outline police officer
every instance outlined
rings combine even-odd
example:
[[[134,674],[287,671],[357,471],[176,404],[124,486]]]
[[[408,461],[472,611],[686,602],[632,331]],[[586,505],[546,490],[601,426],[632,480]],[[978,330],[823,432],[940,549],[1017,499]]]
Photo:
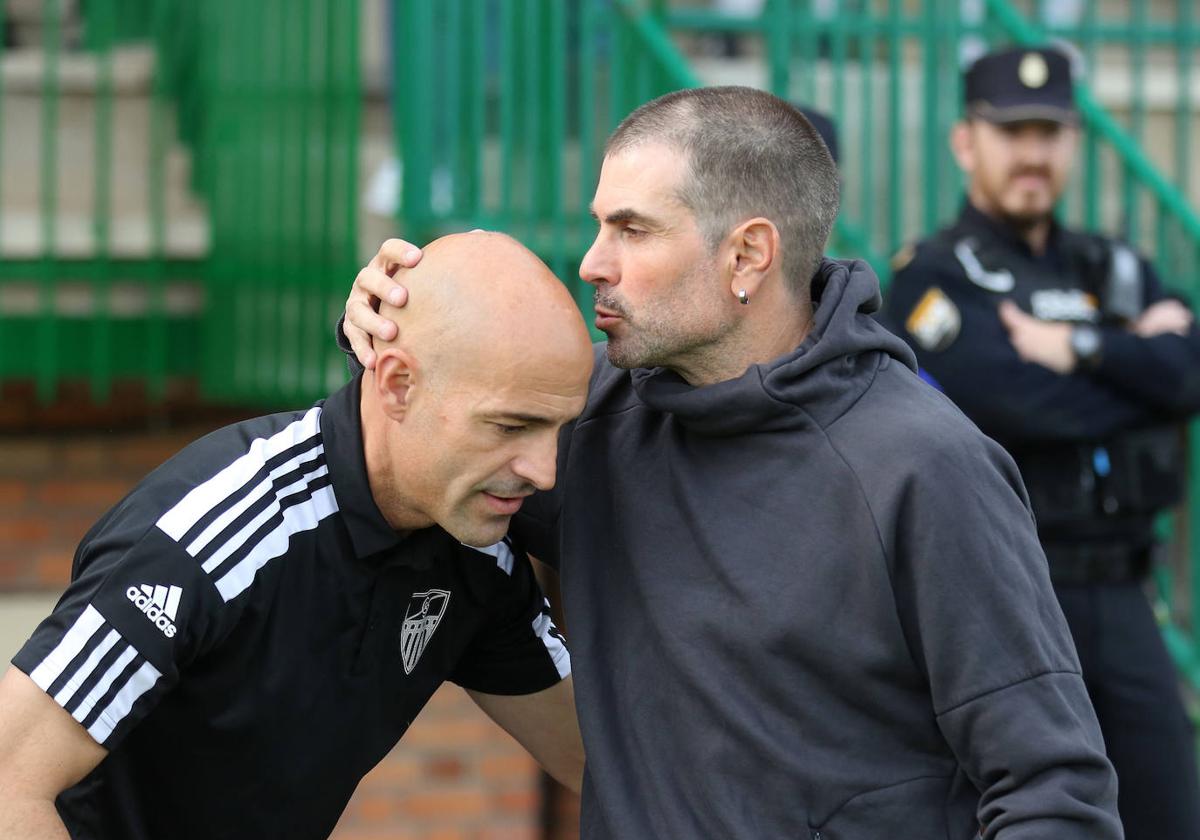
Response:
[[[1075,638],[1085,678],[1119,779],[1119,806],[1128,839],[1189,840],[1200,837],[1200,802],[1191,727],[1181,702],[1176,676],[1142,588],[1154,555],[1154,515],[1180,501],[1183,481],[1178,423],[1200,409],[1200,335],[1185,304],[1165,293],[1150,264],[1119,240],[1064,228],[1053,215],[1075,157],[1079,132],[1068,59],[1054,50],[1011,49],[982,56],[965,74],[966,117],[953,128],[950,146],[968,181],[967,199],[955,223],[897,256],[884,317],[914,348],[924,371],[983,431],[1007,447],[1022,470],[1059,600]]]

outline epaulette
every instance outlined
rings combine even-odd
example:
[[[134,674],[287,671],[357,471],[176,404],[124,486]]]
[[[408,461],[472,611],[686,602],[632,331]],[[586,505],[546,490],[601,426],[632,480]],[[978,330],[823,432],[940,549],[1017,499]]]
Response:
[[[916,253],[916,247],[913,243],[909,242],[900,247],[892,256],[889,261],[889,267],[893,273],[900,271],[907,267],[912,261]]]

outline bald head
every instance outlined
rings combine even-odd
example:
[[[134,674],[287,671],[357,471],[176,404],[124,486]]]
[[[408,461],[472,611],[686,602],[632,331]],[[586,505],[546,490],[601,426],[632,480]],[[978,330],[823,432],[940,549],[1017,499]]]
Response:
[[[419,265],[397,277],[409,290],[408,305],[382,311],[400,327],[395,341],[376,343],[376,369],[363,375],[362,422],[368,476],[375,501],[396,529],[422,528],[435,523],[467,545],[488,546],[501,538],[526,495],[554,486],[558,432],[584,408],[593,358],[589,333],[571,296],[543,262],[509,236],[478,232],[444,237],[426,247]]]
[[[420,360],[433,378],[466,370],[486,374],[488,368],[532,361],[548,354],[580,363],[591,358],[590,338],[584,321],[568,290],[535,254],[505,234],[479,231],[445,236],[424,247],[421,263],[397,276],[409,291],[408,305],[398,308],[383,304],[380,313],[396,322],[399,328],[396,340],[375,343],[380,354],[398,346]]]

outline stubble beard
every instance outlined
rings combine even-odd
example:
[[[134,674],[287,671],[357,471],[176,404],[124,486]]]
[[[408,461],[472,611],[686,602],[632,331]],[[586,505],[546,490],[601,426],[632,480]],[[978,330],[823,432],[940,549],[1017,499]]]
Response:
[[[1042,175],[1046,180],[1049,192],[1049,200],[1047,209],[1035,209],[1010,211],[1001,202],[997,202],[1001,220],[1020,234],[1024,235],[1035,229],[1048,223],[1052,218],[1054,205],[1061,196],[1055,192],[1051,173],[1039,169],[1036,173]],[[1014,172],[1006,179],[1010,181],[1020,176],[1022,172]]]
[[[614,366],[622,369],[649,368],[664,366],[670,366],[671,359],[676,356],[681,348],[668,336],[661,334],[654,324],[637,326],[632,320],[625,316],[626,335],[619,337],[609,337],[606,349],[607,358]]]
[[[623,369],[664,367],[674,369],[688,366],[697,357],[714,351],[720,338],[730,330],[732,319],[714,315],[707,318],[697,312],[694,304],[708,277],[707,267],[698,267],[679,283],[670,301],[658,301],[643,307],[641,315],[635,316],[614,296],[603,294],[598,290],[595,295],[595,304],[621,315],[624,335],[608,337],[606,352],[609,362],[616,367]]]
[[[1022,236],[1049,222],[1053,215],[1049,212],[1032,211],[1027,213],[1014,213],[1002,212],[1001,219],[1006,225]]]

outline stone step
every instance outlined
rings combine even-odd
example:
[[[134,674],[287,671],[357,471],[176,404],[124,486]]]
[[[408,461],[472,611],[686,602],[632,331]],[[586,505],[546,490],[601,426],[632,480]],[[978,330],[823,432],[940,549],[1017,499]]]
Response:
[[[41,284],[31,281],[11,281],[0,283],[0,316],[7,318],[38,318],[50,313],[61,319],[81,318],[88,319],[100,314],[115,320],[129,320],[164,315],[170,317],[197,317],[203,312],[204,288],[196,282],[171,281],[161,289],[161,302],[156,291],[147,282],[118,281],[109,286],[103,299],[94,283],[65,281],[57,282],[48,301],[44,300]]]
[[[94,224],[103,140],[98,134],[98,60],[91,54],[65,54],[58,71],[59,95],[54,101],[53,132],[42,129],[49,117],[43,95],[45,60],[40,50],[9,51],[0,65],[3,90],[0,94],[0,259],[37,257],[48,251],[60,258],[85,258],[106,251],[117,258],[147,258],[156,256],[156,239],[161,235],[163,256],[183,258],[202,256],[209,246],[208,218],[204,202],[191,191],[192,151],[176,139],[174,103],[167,102],[156,116],[151,90],[155,59],[150,48],[132,47],[114,51],[108,158],[107,249],[96,239]],[[153,150],[151,139],[157,118],[162,137],[168,138],[157,183],[152,183]],[[43,181],[43,162],[53,153],[53,184],[48,198]],[[52,207],[53,230],[47,243],[42,216],[48,200]],[[161,234],[154,230],[151,213],[161,201]],[[151,196],[151,189],[161,189],[161,195]]]
[[[162,227],[161,250],[156,239],[159,235],[146,213],[127,213],[110,218],[106,247],[101,247],[96,235],[93,214],[77,212],[57,212],[53,217],[52,248],[46,248],[42,216],[36,211],[17,211],[5,209],[0,224],[0,259],[36,259],[49,252],[58,259],[70,260],[106,256],[116,259],[146,259],[160,256],[179,259],[198,259],[208,254],[210,233],[207,219],[199,208],[192,208],[185,212],[168,215]]]

